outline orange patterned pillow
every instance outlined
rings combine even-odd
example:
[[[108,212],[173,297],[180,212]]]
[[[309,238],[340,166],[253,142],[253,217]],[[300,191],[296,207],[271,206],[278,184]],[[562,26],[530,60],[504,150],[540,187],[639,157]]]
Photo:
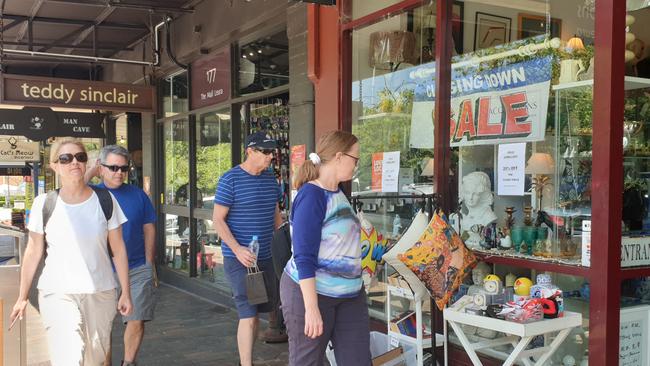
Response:
[[[475,255],[467,248],[459,236],[449,224],[443,212],[434,215],[424,232],[413,246],[398,257],[425,285],[436,302],[438,307],[441,311],[456,290],[477,262]]]

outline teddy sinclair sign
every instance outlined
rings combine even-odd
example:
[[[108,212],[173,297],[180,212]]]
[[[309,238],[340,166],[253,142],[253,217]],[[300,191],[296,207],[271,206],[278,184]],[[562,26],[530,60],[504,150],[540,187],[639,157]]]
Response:
[[[2,103],[51,107],[54,106],[121,111],[154,112],[155,102],[154,87],[146,86],[66,79],[50,78],[41,78],[13,75],[2,75]]]

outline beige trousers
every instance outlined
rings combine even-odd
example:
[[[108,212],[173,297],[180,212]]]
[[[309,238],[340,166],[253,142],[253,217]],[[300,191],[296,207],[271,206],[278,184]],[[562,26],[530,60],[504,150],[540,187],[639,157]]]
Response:
[[[45,328],[49,345],[51,366],[97,366],[102,365],[110,348],[110,338],[113,319],[116,315],[117,301],[117,294],[115,289],[92,294],[64,294],[39,291],[39,299],[40,311]]]

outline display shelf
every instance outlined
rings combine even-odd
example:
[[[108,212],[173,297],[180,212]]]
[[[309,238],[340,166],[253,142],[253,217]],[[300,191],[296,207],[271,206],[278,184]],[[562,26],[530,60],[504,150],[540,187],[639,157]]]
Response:
[[[406,342],[410,344],[417,344],[417,338],[413,337],[396,332],[389,330],[388,333],[389,336],[396,339],[400,341]],[[423,348],[427,349],[432,347],[432,339],[430,330],[425,330],[423,334],[423,339],[422,344]],[[436,334],[436,346],[440,347],[444,345],[444,336],[441,334]]]
[[[630,279],[644,277],[650,277],[650,267],[646,266],[642,267],[624,268],[621,269],[621,279]]]
[[[563,263],[558,263],[559,259],[551,259],[543,260],[538,257],[523,255],[518,255],[510,254],[509,256],[503,255],[507,252],[500,253],[491,251],[474,250],[474,254],[482,261],[495,264],[507,265],[543,271],[547,271],[584,277],[589,277],[589,267],[580,266],[580,261],[575,261],[575,264]]]
[[[631,90],[646,88],[650,88],[650,79],[629,76],[625,76],[625,80],[624,85],[626,91]],[[590,78],[589,80],[585,80],[554,85],[552,87],[553,90],[558,90],[569,89],[587,86],[593,86],[594,80]]]
[[[368,115],[366,115],[358,117],[358,120],[362,121],[365,120],[369,120],[379,118],[389,117],[396,118],[411,118],[411,114],[394,112],[382,112],[384,113],[379,113]]]
[[[386,312],[387,316],[387,332],[391,338],[391,346],[396,347],[401,341],[409,344],[415,346],[417,353],[417,366],[424,366],[424,349],[431,348],[432,342],[431,331],[424,330],[422,315],[423,310],[422,307],[424,300],[408,289],[391,285],[387,285],[387,308]],[[417,334],[413,337],[392,331],[390,327],[392,318],[391,301],[392,296],[406,299],[415,303],[415,307],[416,321],[415,326]],[[436,346],[443,346],[445,338],[440,334],[436,334]]]

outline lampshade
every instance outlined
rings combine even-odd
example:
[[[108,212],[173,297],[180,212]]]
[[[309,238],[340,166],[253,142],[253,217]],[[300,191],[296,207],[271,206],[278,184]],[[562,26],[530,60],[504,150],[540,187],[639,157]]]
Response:
[[[433,177],[434,173],[434,159],[432,158],[427,158],[426,164],[423,169],[422,174],[421,172],[420,176],[429,177]]]
[[[554,174],[554,163],[553,159],[551,155],[547,153],[534,153],[529,159],[526,166],[525,171],[526,174]]]
[[[571,38],[567,41],[566,48],[567,49],[573,51],[577,50],[581,50],[585,49],[584,43],[583,43],[582,39],[577,36],[578,35],[573,35],[575,36]]]
[[[417,59],[415,35],[411,32],[405,31],[379,31],[370,34],[370,47],[369,60],[370,66],[375,68],[392,70],[396,65],[403,63],[415,64]]]
[[[435,28],[436,26],[436,15],[432,14],[428,15],[424,15],[422,18],[422,28]]]

